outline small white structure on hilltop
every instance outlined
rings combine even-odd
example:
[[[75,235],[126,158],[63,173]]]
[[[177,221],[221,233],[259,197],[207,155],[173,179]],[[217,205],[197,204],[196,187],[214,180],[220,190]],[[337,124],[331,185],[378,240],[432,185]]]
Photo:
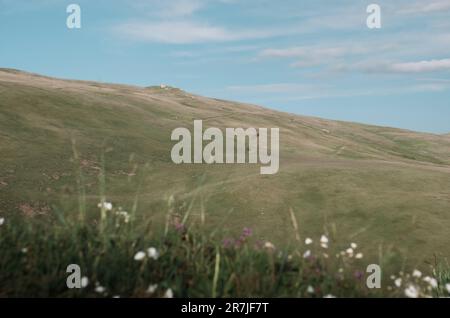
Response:
[[[169,87],[167,85],[163,84],[161,84],[160,87],[162,89],[166,89]]]

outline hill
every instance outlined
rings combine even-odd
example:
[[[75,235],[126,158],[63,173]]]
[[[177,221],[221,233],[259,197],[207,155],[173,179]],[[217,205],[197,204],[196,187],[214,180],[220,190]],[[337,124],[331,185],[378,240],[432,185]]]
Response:
[[[106,196],[114,203],[129,209],[138,201],[137,212],[163,224],[170,195],[175,197],[174,213],[185,214],[192,199],[196,198],[192,217],[199,219],[201,201],[206,212],[207,226],[213,229],[220,228],[230,235],[240,232],[243,227],[250,227],[259,238],[281,244],[294,244],[289,210],[292,206],[299,223],[301,237],[315,237],[325,232],[342,242],[357,241],[376,260],[379,254],[388,258],[392,249],[401,252],[407,262],[422,265],[436,255],[440,257],[450,257],[448,229],[450,225],[450,142],[449,137],[390,128],[326,120],[279,112],[252,105],[231,102],[198,96],[170,87],[142,87],[56,79],[14,70],[0,69],[0,215],[20,213],[27,217],[46,217],[50,210],[75,209],[79,196],[77,188],[73,149],[76,149],[84,176],[88,204],[94,206],[99,202],[98,176],[104,161],[106,173]],[[259,175],[259,166],[237,165],[174,165],[170,158],[172,130],[178,127],[192,128],[194,119],[202,119],[205,127],[280,127],[280,172],[275,175]]]

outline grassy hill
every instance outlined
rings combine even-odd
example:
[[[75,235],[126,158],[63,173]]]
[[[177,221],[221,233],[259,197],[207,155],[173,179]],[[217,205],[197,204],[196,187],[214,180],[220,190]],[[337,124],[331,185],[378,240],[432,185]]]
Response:
[[[448,230],[450,226],[450,141],[448,137],[389,128],[326,120],[283,113],[255,106],[196,96],[175,88],[141,87],[55,79],[8,69],[0,69],[0,215],[22,214],[26,218],[51,218],[51,211],[61,209],[76,211],[79,198],[77,184],[76,161],[81,165],[88,207],[96,206],[99,201],[98,177],[104,163],[106,174],[106,197],[114,203],[130,210],[137,201],[137,213],[146,218],[152,218],[156,224],[165,224],[168,197],[175,196],[174,212],[183,215],[194,198],[192,218],[200,220],[201,204],[206,212],[206,225],[212,229],[221,228],[225,236],[240,233],[243,227],[251,227],[258,238],[285,245],[295,244],[289,212],[291,207],[299,222],[301,237],[316,237],[325,232],[339,242],[357,241],[366,251],[368,258],[389,257],[391,250],[399,252],[398,266],[406,263],[421,266],[427,261],[450,256]],[[259,166],[239,165],[174,165],[170,158],[172,129],[179,127],[192,129],[193,119],[202,119],[205,127],[280,127],[280,172],[275,175],[259,175]],[[74,161],[74,147],[80,157]]]

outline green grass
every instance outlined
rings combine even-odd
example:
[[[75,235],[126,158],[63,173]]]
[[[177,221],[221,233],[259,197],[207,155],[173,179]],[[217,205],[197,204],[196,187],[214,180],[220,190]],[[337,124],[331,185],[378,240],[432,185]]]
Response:
[[[20,215],[13,215],[5,219],[0,228],[0,297],[166,297],[169,289],[175,297],[309,297],[406,297],[405,289],[413,287],[419,297],[434,297],[449,296],[448,286],[450,279],[448,265],[436,264],[428,267],[429,276],[415,277],[411,267],[405,266],[400,273],[395,272],[398,262],[398,255],[392,251],[387,254],[381,250],[377,263],[382,267],[382,287],[378,289],[368,289],[366,283],[366,267],[373,262],[366,255],[363,246],[353,247],[353,253],[346,251],[354,242],[339,242],[335,240],[336,231],[324,232],[330,242],[323,247],[319,237],[314,237],[312,243],[306,243],[299,230],[299,222],[292,208],[287,214],[289,223],[284,230],[284,235],[291,237],[294,244],[279,246],[258,237],[252,228],[245,227],[236,235],[231,235],[226,229],[227,217],[223,218],[221,224],[210,225],[209,212],[205,208],[202,187],[197,185],[195,195],[188,201],[180,201],[171,195],[162,208],[165,220],[138,212],[138,197],[125,208],[116,206],[109,209],[87,204],[85,175],[77,149],[74,144],[73,153],[74,173],[76,177],[78,204],[54,207],[44,215],[36,215],[26,218]],[[68,289],[66,283],[69,274],[65,271],[70,264],[80,265],[82,276],[88,279],[88,285],[81,289]],[[108,179],[103,160],[97,175],[98,202],[107,202]],[[311,188],[311,201],[325,200],[316,196],[317,189]],[[151,247],[157,251],[158,256],[153,258],[146,251]],[[135,256],[140,252],[148,254],[141,260],[136,260]],[[200,178],[202,184],[206,178]]]
[[[15,222],[18,232],[27,224],[42,223],[42,230],[50,236],[61,230],[57,215],[63,210],[67,220],[78,218],[80,199],[87,216],[93,217],[104,192],[116,207],[122,206],[129,211],[134,210],[140,224],[151,223],[156,230],[165,226],[168,198],[174,195],[177,213],[185,215],[194,197],[189,218],[195,226],[201,223],[201,210],[205,211],[207,221],[202,227],[202,233],[213,233],[217,243],[224,238],[238,236],[244,227],[252,227],[254,240],[269,241],[287,251],[295,250],[297,243],[295,236],[286,234],[291,227],[290,207],[297,218],[299,236],[317,238],[324,233],[329,234],[336,246],[342,248],[354,240],[364,249],[365,261],[377,263],[381,258],[392,273],[412,267],[427,271],[430,263],[445,263],[450,256],[448,229],[450,225],[450,141],[448,137],[352,123],[331,121],[282,113],[254,106],[200,97],[175,89],[166,90],[96,83],[58,80],[14,71],[0,70],[0,216]],[[279,127],[281,139],[280,172],[272,176],[260,176],[258,166],[240,165],[175,165],[170,161],[171,131],[178,127],[192,128],[194,119],[204,119],[204,127]],[[104,189],[99,191],[99,171],[105,171]],[[74,159],[72,140],[76,141],[78,158]],[[84,178],[78,180],[80,171]]]

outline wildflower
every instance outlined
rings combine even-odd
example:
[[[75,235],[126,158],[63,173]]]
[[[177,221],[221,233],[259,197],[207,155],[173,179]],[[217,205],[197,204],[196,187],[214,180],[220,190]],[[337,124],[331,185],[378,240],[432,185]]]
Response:
[[[445,287],[448,293],[450,294],[450,283],[449,283],[445,285]]]
[[[354,250],[352,248],[348,248],[346,251],[346,254],[351,257],[353,256]]]
[[[326,253],[323,253],[323,257],[326,259],[330,258],[328,257],[330,256]]]
[[[225,239],[224,239],[222,243],[224,248],[229,248],[233,246],[234,242],[234,240],[229,238]]]
[[[351,243],[351,245],[350,245],[352,249],[356,249],[357,248],[357,244],[355,243]]]
[[[438,287],[438,283],[436,279],[434,278],[432,278],[428,276],[426,276],[423,280],[429,284],[431,288],[436,288]]]
[[[0,226],[2,226],[4,224],[5,220],[5,218],[0,218]]]
[[[172,289],[168,288],[170,289],[167,289],[164,295],[164,298],[173,298],[174,296]]]
[[[333,295],[331,294],[327,294],[329,295],[324,296],[324,298],[337,298]]]
[[[113,207],[112,203],[106,202],[102,202],[98,204],[98,208],[108,210],[106,211],[111,211]]]
[[[140,251],[139,252],[135,254],[134,259],[136,261],[141,261],[145,258],[146,254],[144,252]]]
[[[98,283],[97,284],[97,285],[95,289],[95,292],[101,294],[103,294],[106,290],[106,288],[102,286]]]
[[[357,259],[362,259],[363,257],[363,253],[357,253],[355,257]]]
[[[86,277],[82,277],[81,280],[81,286],[82,288],[86,288],[87,287],[89,283],[89,279]]]
[[[409,285],[408,288],[405,289],[405,295],[410,298],[418,298],[419,296],[419,291],[415,286],[411,285]]]
[[[328,239],[325,235],[322,235],[320,241],[320,243],[324,244],[328,244],[329,240]]]
[[[362,279],[364,275],[361,271],[356,271],[354,274],[355,278],[358,279]]]
[[[24,254],[28,253],[28,248],[25,247],[21,249],[21,252]]]
[[[184,224],[180,222],[175,222],[175,225],[174,226],[176,231],[182,234],[184,234],[186,232],[186,228],[185,224]]]
[[[247,228],[244,228],[242,233],[242,237],[250,237],[252,234],[252,229],[245,227]]]
[[[420,278],[422,277],[422,273],[418,270],[416,270],[418,269],[414,270],[412,276],[416,278]]]
[[[311,256],[311,252],[312,251],[308,250],[303,254],[303,258],[305,258],[305,259],[310,257]]]
[[[399,286],[400,288],[402,284],[402,280],[401,278],[397,278],[394,282],[395,286],[399,288]]]
[[[116,212],[116,215],[123,218],[124,222],[125,223],[129,223],[130,217],[129,213],[125,211],[120,210],[120,209],[119,207],[119,211]]]
[[[305,244],[308,245],[309,245],[313,243],[313,240],[310,238],[306,238],[305,240]]]
[[[390,276],[391,280],[395,280],[396,278],[396,276],[394,275],[392,275]]]
[[[147,251],[148,257],[154,260],[157,260],[159,257],[159,253],[157,249],[153,247],[150,247]]]
[[[268,249],[275,249],[275,246],[270,242],[266,242],[264,245],[265,248]]]
[[[328,238],[324,235],[322,235],[320,240],[320,244],[322,248],[327,249],[328,247],[328,242],[329,242]]]
[[[341,273],[345,272],[344,271],[344,269],[343,268],[339,268],[338,272]]]
[[[314,294],[315,291],[313,286],[309,285],[311,286],[308,286],[307,291],[307,293],[312,294]]]
[[[158,286],[157,284],[152,284],[148,287],[147,292],[149,294],[153,294],[156,290]]]

